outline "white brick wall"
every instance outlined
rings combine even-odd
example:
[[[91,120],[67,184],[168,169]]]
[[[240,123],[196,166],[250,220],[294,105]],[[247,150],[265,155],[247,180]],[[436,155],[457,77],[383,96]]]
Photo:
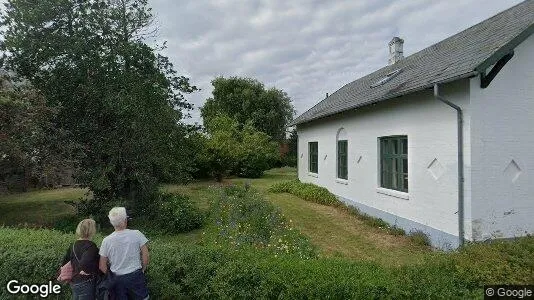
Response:
[[[334,194],[433,228],[458,236],[457,201],[457,131],[456,111],[442,103],[435,100],[431,89],[363,108],[324,120],[298,126],[299,138],[299,180],[306,182],[310,182],[326,187]],[[378,165],[378,138],[392,135],[408,135],[409,185],[408,200],[376,192],[379,186]],[[466,152],[469,153],[469,80],[463,80],[444,86],[443,95],[448,99],[466,108]],[[340,128],[345,128],[348,139],[348,184],[343,184],[336,181],[336,134]],[[308,145],[310,141],[319,141],[319,171],[318,178],[308,175]],[[443,169],[440,177],[436,179],[427,168],[434,159],[438,160]],[[466,206],[469,205],[469,192],[466,196]],[[466,165],[470,163],[469,155],[466,156]]]
[[[478,240],[496,237],[512,237],[534,232],[534,35],[530,37],[516,48],[514,57],[507,63],[487,89],[481,89],[479,78],[472,78],[470,85],[470,92],[473,112],[472,121],[472,158],[473,235]],[[510,164],[513,159],[520,169],[520,175],[514,165]]]
[[[457,191],[457,157],[456,112],[446,105],[435,100],[431,91],[427,90],[317,121],[298,126],[299,138],[299,180],[325,186],[336,195],[435,229],[453,235],[458,236]],[[469,240],[480,240],[521,236],[534,232],[534,35],[515,48],[515,55],[501,71],[487,89],[481,89],[479,77],[454,82],[441,87],[441,95],[462,107],[464,112],[465,224],[465,237]],[[408,200],[379,193],[378,158],[378,137],[391,135],[407,135],[409,146],[409,187]],[[336,181],[336,134],[340,128],[344,128],[348,137],[348,185]],[[319,176],[311,176],[308,172],[308,145],[310,141],[319,141]],[[429,164],[436,159],[440,167],[431,174],[428,169]]]

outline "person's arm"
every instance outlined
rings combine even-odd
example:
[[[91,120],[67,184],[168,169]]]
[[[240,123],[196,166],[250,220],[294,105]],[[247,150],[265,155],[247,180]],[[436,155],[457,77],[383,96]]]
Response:
[[[142,267],[142,271],[145,272],[149,262],[149,253],[148,248],[146,244],[145,244],[141,246],[141,253]]]
[[[107,274],[108,268],[108,244],[106,238],[103,239],[99,252],[100,257],[99,260],[99,268],[102,273]]]
[[[99,263],[99,268],[102,273],[107,274],[108,268],[107,263],[108,265],[108,258],[104,256],[100,256]]]

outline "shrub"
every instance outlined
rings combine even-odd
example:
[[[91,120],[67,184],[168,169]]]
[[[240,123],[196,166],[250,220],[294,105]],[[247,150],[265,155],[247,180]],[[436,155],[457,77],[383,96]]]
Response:
[[[289,193],[297,196],[305,200],[313,202],[320,204],[336,206],[342,205],[336,196],[329,192],[326,188],[317,186],[313,184],[309,183],[302,183],[296,179],[295,180],[276,183],[270,187],[269,191],[275,193]]]
[[[196,207],[188,197],[182,195],[170,194],[162,194],[160,200],[160,208],[157,217],[159,226],[167,233],[174,233],[187,232],[201,227],[203,222],[203,215],[200,210]]]
[[[277,208],[263,198],[259,193],[246,187],[229,186],[215,191],[213,198],[210,202],[210,226],[206,238],[211,238],[213,243],[224,243],[232,247],[240,248],[250,246],[268,250],[280,254],[295,253],[304,258],[315,257],[315,251],[310,242],[301,234],[292,228]]]
[[[504,283],[527,284],[533,281],[533,264],[534,238],[530,237],[512,241],[501,241],[493,243],[467,245],[458,252],[448,253],[435,253],[417,264],[400,267],[381,266],[372,262],[361,262],[344,259],[302,259],[292,254],[275,256],[272,252],[251,248],[221,247],[179,244],[173,238],[153,238],[150,243],[151,261],[147,274],[151,297],[155,299],[227,299],[242,298],[281,299],[470,299],[482,296],[484,284],[499,282]],[[29,283],[40,283],[54,278],[69,244],[75,239],[74,235],[50,230],[40,230],[0,228],[0,284],[3,288],[8,280],[13,279]],[[64,285],[60,299],[68,299],[70,289]],[[6,289],[1,288],[0,299],[9,299]],[[101,236],[95,242],[100,245]]]
[[[238,167],[237,174],[241,177],[254,178],[258,178],[262,176],[265,170],[270,169],[274,163],[279,157],[279,150],[277,144],[271,141],[271,137],[264,133],[257,130],[250,124],[246,124],[241,134],[241,143],[238,148]]]
[[[64,256],[69,246],[76,238],[73,234],[65,234],[58,231],[48,230],[18,229],[4,228],[0,228],[0,275],[0,287],[0,299],[12,299],[11,295],[7,294],[6,283],[10,280],[15,279],[22,283],[32,284],[36,283],[40,284],[45,283],[49,280],[55,281],[57,277],[57,272],[62,262]],[[62,285],[62,296],[67,300],[70,296],[70,288],[66,285]],[[98,237],[96,242],[99,243],[100,237]]]
[[[430,238],[429,238],[427,234],[420,230],[414,230],[409,233],[409,237],[415,244],[423,246],[431,246]]]
[[[153,199],[149,202],[145,202],[147,207],[140,210],[133,211],[132,218],[129,222],[130,225],[148,232],[154,235],[170,234],[187,232],[196,229],[201,228],[203,224],[204,216],[200,209],[193,204],[189,197],[183,195],[167,193],[157,193]]]
[[[210,122],[206,123],[206,135],[200,132],[194,133],[196,140],[193,145],[197,150],[194,160],[194,164],[196,171],[194,175],[198,176],[209,175],[213,176],[217,181],[221,182],[224,176],[231,175],[237,175],[243,177],[256,178],[262,176],[264,171],[269,169],[274,161],[279,157],[279,151],[276,143],[272,142],[270,137],[266,134],[255,129],[251,124],[247,123],[242,126],[235,120],[225,115],[217,115],[210,119]]]
[[[62,232],[66,233],[70,233],[74,232],[78,224],[82,219],[79,217],[75,215],[70,215],[72,216],[67,216],[59,219],[54,222],[53,228]]]

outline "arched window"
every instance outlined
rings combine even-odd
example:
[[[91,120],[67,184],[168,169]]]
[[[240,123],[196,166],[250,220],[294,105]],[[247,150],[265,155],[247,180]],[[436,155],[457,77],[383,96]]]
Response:
[[[344,128],[338,129],[336,140],[337,138],[337,178],[347,180],[348,178],[348,139],[347,134]]]

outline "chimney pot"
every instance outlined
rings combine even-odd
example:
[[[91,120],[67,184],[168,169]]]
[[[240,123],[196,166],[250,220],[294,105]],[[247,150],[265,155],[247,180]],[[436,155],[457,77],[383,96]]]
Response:
[[[388,64],[390,65],[394,64],[404,58],[403,53],[403,46],[404,40],[398,37],[393,37],[393,38],[389,43],[389,60]]]

